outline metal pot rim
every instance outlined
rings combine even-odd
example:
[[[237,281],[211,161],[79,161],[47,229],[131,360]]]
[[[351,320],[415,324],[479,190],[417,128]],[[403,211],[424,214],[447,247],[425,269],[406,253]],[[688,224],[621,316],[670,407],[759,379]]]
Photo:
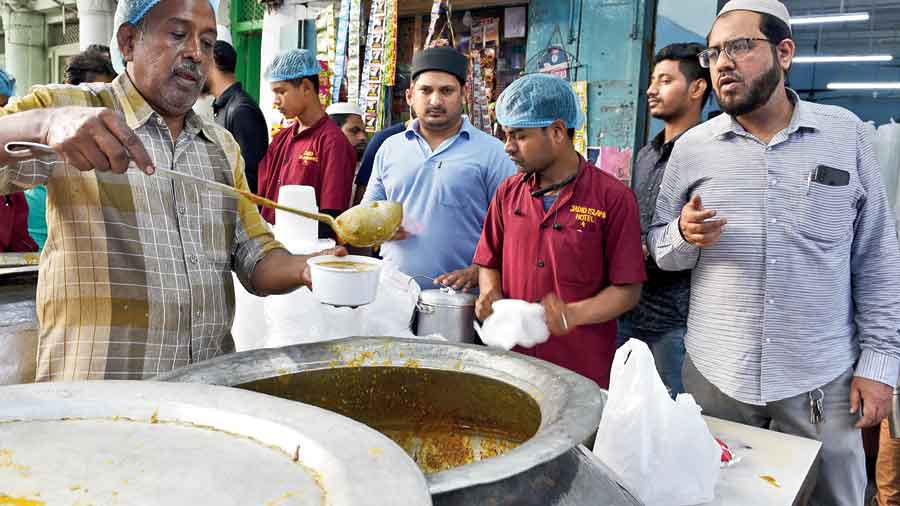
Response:
[[[387,358],[399,366],[410,359],[416,359],[419,368],[448,370],[479,375],[504,382],[529,394],[540,407],[541,422],[537,433],[522,445],[502,455],[426,476],[430,492],[436,494],[499,481],[521,473],[539,464],[551,461],[586,440],[597,430],[607,393],[591,380],[556,365],[521,354],[481,346],[428,340],[379,337],[352,337],[338,340],[248,351],[219,357],[161,375],[157,380],[238,385],[278,375],[347,366],[335,365],[335,354],[346,363],[353,359],[353,366],[384,366]],[[362,364],[352,358],[368,353]],[[348,352],[354,354],[349,361],[342,356]],[[258,362],[266,362],[266,367],[260,367]]]

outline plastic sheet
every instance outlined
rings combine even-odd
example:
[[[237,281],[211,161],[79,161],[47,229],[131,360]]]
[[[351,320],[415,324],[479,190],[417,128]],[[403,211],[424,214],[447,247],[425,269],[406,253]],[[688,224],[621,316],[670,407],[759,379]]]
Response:
[[[336,307],[320,303],[306,287],[291,293],[261,298],[248,293],[237,283],[235,287],[236,297],[236,315],[232,330],[232,334],[238,351],[324,341],[354,336],[376,336],[415,337],[409,329],[420,290],[417,284],[388,263],[382,269],[377,297],[372,304],[356,308]]]

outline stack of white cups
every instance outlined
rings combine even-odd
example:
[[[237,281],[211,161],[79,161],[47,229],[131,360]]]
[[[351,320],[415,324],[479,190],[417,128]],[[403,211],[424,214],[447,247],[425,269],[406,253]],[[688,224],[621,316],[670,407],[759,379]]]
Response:
[[[318,239],[318,222],[280,210],[276,210],[274,231],[276,239],[280,240],[293,254],[307,254],[334,247],[334,241],[329,239],[323,240]],[[309,186],[288,185],[280,188],[278,202],[283,205],[308,212],[318,212],[314,188]]]

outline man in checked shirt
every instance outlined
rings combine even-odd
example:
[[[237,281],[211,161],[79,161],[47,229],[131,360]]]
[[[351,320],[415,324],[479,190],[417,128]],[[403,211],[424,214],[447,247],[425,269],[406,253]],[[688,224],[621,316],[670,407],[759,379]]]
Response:
[[[276,242],[253,204],[191,184],[152,174],[157,166],[247,189],[244,166],[237,143],[225,129],[203,120],[191,111],[206,79],[217,35],[214,8],[207,0],[120,0],[117,6],[114,63],[126,66],[113,83],[72,86],[38,86],[14,105],[0,110],[0,145],[13,141],[48,143],[65,164],[54,157],[15,159],[0,151],[0,195],[46,183],[48,190],[48,238],[41,258],[36,310],[40,321],[37,380],[141,379],[234,350],[230,332],[235,304],[231,270],[235,271],[245,288],[258,295],[287,292],[309,282],[305,256],[292,256]]]
[[[714,90],[724,114],[687,132],[675,145],[664,176],[649,237],[650,250],[660,267],[669,270],[693,269],[683,381],[685,390],[694,395],[706,414],[820,440],[823,444],[822,465],[810,504],[857,506],[863,504],[866,474],[860,428],[877,424],[888,414],[900,364],[900,249],[872,144],[860,120],[844,109],[804,102],[784,84],[795,50],[786,7],[776,0],[732,0],[723,7],[708,36],[708,49],[699,56],[702,65],[710,68]]]

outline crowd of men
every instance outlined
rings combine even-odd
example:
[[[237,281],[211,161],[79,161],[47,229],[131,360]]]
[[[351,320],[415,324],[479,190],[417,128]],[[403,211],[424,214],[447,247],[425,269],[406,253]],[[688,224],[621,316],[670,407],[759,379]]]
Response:
[[[153,175],[158,166],[248,189],[276,201],[282,185],[312,185],[320,210],[335,216],[358,202],[392,200],[404,204],[404,225],[378,253],[427,288],[441,285],[478,290],[477,317],[489,318],[494,301],[510,298],[542,303],[551,337],[546,343],[514,350],[553,362],[607,386],[616,344],[635,337],[650,345],[662,378],[673,394],[691,392],[707,414],[820,440],[824,453],[811,504],[861,505],[866,479],[860,428],[880,423],[887,415],[900,364],[900,248],[870,139],[859,119],[844,109],[802,101],[785,83],[795,50],[787,10],[778,0],[730,0],[711,26],[706,44],[673,44],[655,55],[648,92],[649,110],[665,127],[636,157],[632,189],[594,166],[574,149],[573,135],[586,119],[568,82],[541,73],[518,78],[500,96],[494,109],[504,142],[474,127],[463,113],[468,59],[451,47],[429,48],[415,54],[406,99],[414,119],[385,129],[367,141],[361,110],[344,102],[324,108],[319,99],[319,66],[313,54],[299,48],[279,54],[265,71],[276,106],[292,123],[269,140],[264,115],[234,76],[238,54],[218,36],[213,10],[208,0],[151,0],[146,9],[119,2],[112,51],[95,47],[69,61],[66,87],[37,86],[0,110],[0,141],[47,142],[57,154],[15,158],[0,152],[0,191],[11,209],[21,192],[43,187],[50,225],[44,238],[37,297],[40,321],[37,380],[141,379],[234,350],[229,327],[235,311],[231,272],[255,295],[282,293],[310,284],[305,256],[290,254],[269,232],[276,215],[247,202]],[[20,211],[0,235],[0,247],[37,250],[32,236],[10,234],[25,219]],[[191,111],[202,93],[213,95],[213,122]],[[702,124],[702,110],[712,93],[724,113]],[[14,78],[0,73],[0,99],[13,96]]]

